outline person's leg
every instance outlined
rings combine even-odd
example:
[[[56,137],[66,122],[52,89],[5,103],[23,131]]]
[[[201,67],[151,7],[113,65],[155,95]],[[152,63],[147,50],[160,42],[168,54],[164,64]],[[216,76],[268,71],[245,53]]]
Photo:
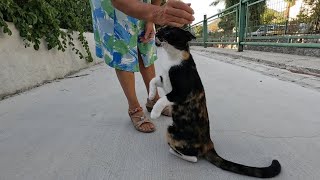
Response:
[[[116,72],[117,76],[122,88],[125,95],[127,99],[130,111],[141,106],[140,105],[137,98],[135,88],[135,77],[133,72],[122,71],[120,70],[116,70]],[[151,123],[145,123],[141,125],[141,128],[143,131],[147,131],[155,128],[153,124]],[[137,112],[138,117],[143,115],[143,112]],[[140,120],[136,118],[135,118],[133,118],[136,122]]]
[[[149,84],[151,80],[155,77],[155,68],[154,64],[151,65],[147,67],[144,66],[142,58],[139,51],[138,52],[139,62],[139,66],[140,72],[143,78],[147,91],[148,95],[146,96],[149,97]],[[151,112],[154,104],[157,102],[160,97],[158,93],[157,91],[154,99],[153,100],[149,100],[148,98],[147,102],[146,107],[149,112]],[[163,110],[161,114],[167,116],[171,117],[172,116],[172,112],[170,107],[168,106]]]
[[[133,109],[139,107],[140,107],[140,105],[137,98],[135,88],[135,76],[133,72],[122,71],[117,69],[116,68],[116,73],[119,81],[127,99],[129,107],[129,109]]]
[[[140,52],[138,51],[139,62],[139,66],[140,72],[143,78],[145,86],[146,86],[147,92],[149,96],[149,85],[150,81],[154,78],[156,74],[155,73],[155,69],[154,64],[151,65],[147,67],[144,66],[142,58]],[[155,97],[154,99],[156,102],[159,98],[158,92],[157,92]]]

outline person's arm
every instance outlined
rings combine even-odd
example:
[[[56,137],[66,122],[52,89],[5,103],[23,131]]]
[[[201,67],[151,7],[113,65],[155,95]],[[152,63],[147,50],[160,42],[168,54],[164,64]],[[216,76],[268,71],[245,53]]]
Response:
[[[194,19],[193,15],[193,11],[189,3],[189,5],[177,0],[170,0],[163,6],[159,6],[151,4],[144,3],[137,0],[112,0],[113,6],[124,13],[135,18],[147,21],[150,21],[160,25],[168,25],[181,27],[185,24],[191,24]],[[155,0],[153,1],[159,1]]]
[[[159,7],[149,4],[141,2],[138,0],[112,0],[112,3],[115,8],[121,11],[126,14],[135,18],[147,21],[151,21],[152,19],[152,12],[155,11],[159,11]]]
[[[149,42],[152,39],[154,39],[155,31],[155,27],[153,22],[149,21],[147,21],[145,27],[145,33],[143,38],[142,36],[140,40],[145,43]],[[152,4],[158,6],[162,5],[161,4],[162,0],[152,0],[151,3]]]

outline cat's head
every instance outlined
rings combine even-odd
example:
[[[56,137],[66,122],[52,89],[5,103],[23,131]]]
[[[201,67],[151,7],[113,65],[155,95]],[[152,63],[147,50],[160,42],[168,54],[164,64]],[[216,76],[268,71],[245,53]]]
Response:
[[[168,51],[170,47],[171,49],[174,48],[181,51],[189,51],[189,46],[188,42],[195,38],[195,36],[188,31],[182,29],[180,28],[167,26],[165,27],[160,29],[156,34],[156,43],[159,47],[160,44],[165,49]]]

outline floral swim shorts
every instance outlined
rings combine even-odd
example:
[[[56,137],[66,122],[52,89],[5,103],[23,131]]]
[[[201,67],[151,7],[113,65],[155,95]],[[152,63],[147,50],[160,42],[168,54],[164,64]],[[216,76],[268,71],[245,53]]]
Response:
[[[147,43],[142,43],[139,39],[139,37],[143,36],[145,32],[145,22],[129,16],[113,7],[111,0],[91,0],[91,7],[92,11],[93,25],[96,48],[96,56],[104,59],[109,66],[120,70],[132,72],[139,72],[138,50],[140,53],[145,67],[152,65],[157,58],[157,52],[154,39]],[[151,3],[151,0],[142,0],[146,3]]]

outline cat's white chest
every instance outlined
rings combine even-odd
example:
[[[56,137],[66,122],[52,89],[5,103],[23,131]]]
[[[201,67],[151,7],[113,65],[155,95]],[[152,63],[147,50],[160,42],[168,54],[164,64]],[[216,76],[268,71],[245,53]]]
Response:
[[[181,61],[178,57],[173,57],[169,55],[167,55],[167,57],[161,60],[161,67],[162,71],[161,75],[163,79],[163,88],[165,92],[166,93],[170,93],[172,91],[172,87],[169,75],[169,71],[172,66],[180,65]]]
[[[172,87],[168,72],[162,75],[163,81],[163,88],[166,94],[171,92],[172,91]]]

